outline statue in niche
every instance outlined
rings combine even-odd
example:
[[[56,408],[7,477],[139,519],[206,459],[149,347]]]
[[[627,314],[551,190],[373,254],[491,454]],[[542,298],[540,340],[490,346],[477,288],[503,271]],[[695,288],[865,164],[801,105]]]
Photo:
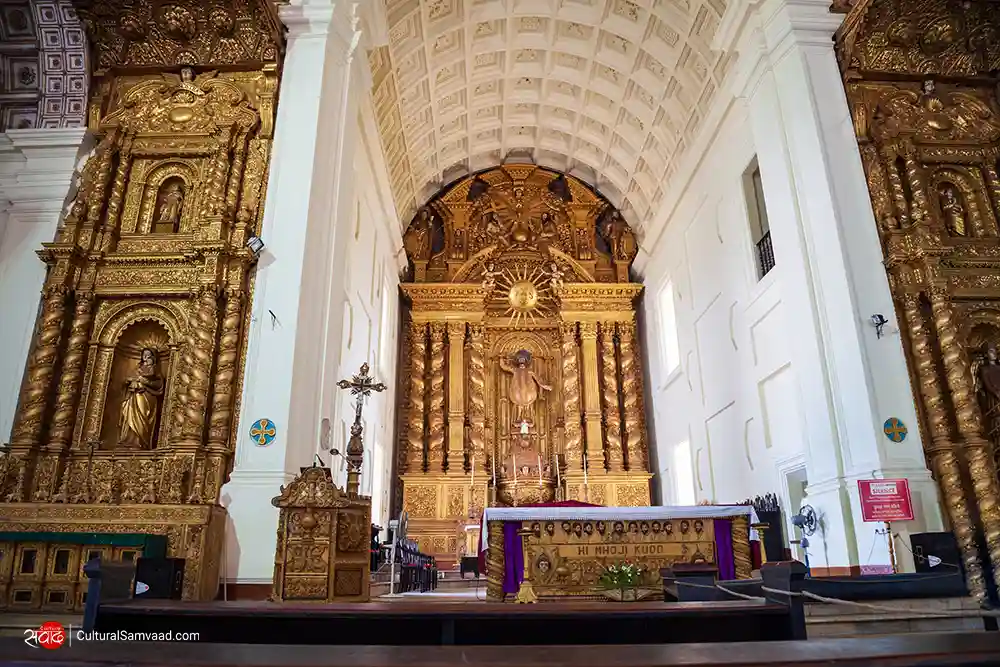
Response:
[[[614,211],[603,222],[600,229],[601,236],[608,244],[613,259],[617,261],[630,261],[636,255],[638,248],[634,234],[628,225],[621,217],[618,211]]]
[[[940,191],[940,203],[945,223],[948,230],[952,235],[959,236],[965,236],[967,232],[966,223],[966,216],[963,204],[955,187],[949,184],[944,184]]]
[[[551,391],[552,387],[542,382],[530,368],[532,357],[530,352],[526,350],[520,350],[513,355],[511,360],[501,359],[500,364],[501,370],[512,375],[509,387],[509,397],[515,408],[515,424],[521,428],[521,432],[525,435],[530,423],[531,410],[539,395],[539,391]]]
[[[122,401],[118,443],[126,449],[151,449],[153,445],[153,437],[159,410],[159,404],[164,391],[164,380],[157,370],[158,360],[157,351],[147,347],[141,350],[137,370],[125,383],[124,396]]]
[[[426,208],[421,210],[407,234],[404,241],[411,258],[416,261],[425,261],[430,259],[432,246],[433,224],[430,212]]]
[[[172,178],[162,186],[157,198],[157,207],[153,229],[155,233],[175,233],[179,231],[182,211],[185,195],[180,181]]]
[[[989,344],[986,350],[985,357],[978,370],[977,376],[978,392],[988,437],[995,444],[1000,442],[1000,363],[995,345]]]

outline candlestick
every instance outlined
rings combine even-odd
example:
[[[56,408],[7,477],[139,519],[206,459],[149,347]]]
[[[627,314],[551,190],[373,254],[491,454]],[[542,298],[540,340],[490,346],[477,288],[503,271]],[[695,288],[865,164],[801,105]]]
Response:
[[[588,486],[588,462],[586,458],[584,460],[584,483],[585,487]]]
[[[512,455],[513,477],[514,484],[517,485],[517,466],[516,455]]]
[[[539,488],[542,488],[543,483],[542,480],[541,455],[540,457],[540,453],[537,457],[538,466],[539,484]]]
[[[554,453],[553,458],[554,466],[557,479],[557,488],[561,487],[561,472],[559,466],[558,454]]]
[[[471,462],[471,476],[470,487],[475,487],[475,454],[473,454]]]

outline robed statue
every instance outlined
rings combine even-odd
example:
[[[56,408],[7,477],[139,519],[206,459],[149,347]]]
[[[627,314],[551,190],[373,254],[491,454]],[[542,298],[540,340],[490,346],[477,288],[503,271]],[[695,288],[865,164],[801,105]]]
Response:
[[[158,357],[156,351],[150,348],[142,348],[136,373],[126,380],[121,408],[121,415],[118,443],[127,449],[152,449],[154,431],[159,411],[160,400],[164,391],[164,381],[157,371]]]
[[[986,350],[985,358],[978,369],[977,376],[980,402],[988,437],[995,444],[1000,442],[1000,364],[997,351],[993,345],[989,345]]]
[[[510,361],[501,360],[500,366],[502,370],[512,375],[509,387],[509,397],[515,408],[515,419],[516,423],[526,424],[532,407],[539,396],[539,391],[550,391],[552,387],[542,382],[530,368],[531,354],[528,350],[519,350]]]
[[[184,193],[181,184],[173,180],[159,196],[159,210],[155,225],[155,232],[175,232],[179,230],[181,215],[184,199]]]

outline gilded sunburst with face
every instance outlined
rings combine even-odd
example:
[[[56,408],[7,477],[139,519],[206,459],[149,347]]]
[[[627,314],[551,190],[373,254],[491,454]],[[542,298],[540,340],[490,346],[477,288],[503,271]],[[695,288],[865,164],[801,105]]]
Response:
[[[544,272],[540,267],[516,266],[504,269],[497,277],[497,290],[504,294],[507,306],[504,314],[510,316],[510,325],[517,326],[524,322],[547,316],[552,310],[554,298]]]

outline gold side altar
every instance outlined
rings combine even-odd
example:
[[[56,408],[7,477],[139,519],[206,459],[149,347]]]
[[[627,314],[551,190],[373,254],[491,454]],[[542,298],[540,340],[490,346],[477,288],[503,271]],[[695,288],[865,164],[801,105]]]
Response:
[[[447,562],[463,552],[465,525],[481,516],[484,507],[578,499],[597,504],[642,506],[650,504],[650,479],[635,305],[643,286],[630,280],[630,266],[638,247],[630,227],[607,201],[575,178],[531,165],[505,165],[466,178],[444,191],[417,214],[403,237],[412,273],[401,287],[410,308],[400,369],[397,465],[402,485],[402,509],[409,513],[409,534],[425,552]]]
[[[601,593],[600,578],[606,567],[628,561],[644,569],[642,588],[651,589],[655,598],[663,594],[660,570],[678,563],[700,563],[720,565],[716,529],[726,527],[732,546],[732,569],[737,579],[751,577],[752,561],[750,540],[751,512],[749,508],[699,506],[695,508],[648,507],[644,508],[605,507],[599,508],[527,508],[514,512],[490,510],[486,515],[488,539],[487,564],[488,572],[487,597],[499,601],[515,598],[520,602],[532,602],[538,599],[577,599],[599,597]],[[521,548],[524,565],[524,583],[503,580],[508,576],[506,561],[518,556],[507,552],[508,548]],[[515,524],[521,544],[514,547],[505,539],[504,528],[509,523]]]
[[[57,611],[82,610],[81,561],[96,550],[108,558],[134,557],[136,548],[90,548],[124,536],[166,536],[166,556],[185,559],[183,599],[215,599],[227,516],[218,496],[232,469],[255,258],[246,243],[260,231],[283,42],[274,6],[262,0],[236,0],[160,11],[96,2],[77,6],[93,50],[88,127],[97,144],[81,170],[70,209],[60,221],[55,240],[37,251],[48,270],[7,454],[0,461],[0,555],[0,610]]]

